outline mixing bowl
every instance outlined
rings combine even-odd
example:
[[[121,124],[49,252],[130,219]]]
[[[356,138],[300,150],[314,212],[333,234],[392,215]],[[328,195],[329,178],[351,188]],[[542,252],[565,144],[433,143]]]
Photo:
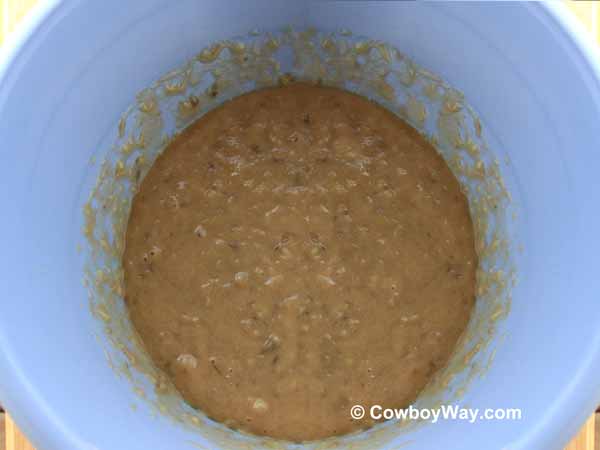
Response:
[[[591,47],[561,4],[519,3],[435,3],[348,1],[177,1],[150,0],[87,2],[69,0],[41,5],[3,51],[0,63],[0,112],[2,236],[0,327],[0,400],[38,449],[163,449],[260,447],[278,445],[263,439],[231,437],[234,433],[214,423],[193,427],[175,421],[140,398],[126,377],[107,362],[104,331],[89,309],[82,258],[78,250],[83,230],[83,208],[99,168],[90,159],[100,160],[109,147],[121,117],[138,92],[215,41],[261,29],[274,30],[287,26],[325,30],[347,29],[391,45],[462,92],[479,117],[491,152],[497,155],[514,210],[509,222],[516,278],[509,311],[491,336],[489,366],[466,384],[459,403],[474,408],[521,408],[521,420],[442,421],[404,429],[385,424],[379,436],[367,433],[355,439],[356,448],[457,449],[561,449],[600,400],[600,279],[597,275],[600,184],[596,170],[600,161],[600,67]],[[347,447],[349,441],[333,441],[311,445]]]

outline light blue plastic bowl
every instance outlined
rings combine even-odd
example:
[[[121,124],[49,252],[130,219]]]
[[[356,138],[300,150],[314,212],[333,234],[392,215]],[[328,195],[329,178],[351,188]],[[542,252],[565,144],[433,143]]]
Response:
[[[560,3],[451,3],[231,1],[153,0],[85,2],[73,1],[43,3],[3,50],[0,65],[0,276],[2,291],[0,306],[0,400],[39,450],[98,449],[193,449],[191,439],[211,449],[217,446],[147,411],[129,408],[135,397],[127,383],[113,374],[92,331],[97,329],[88,309],[76,244],[81,235],[81,206],[88,194],[82,181],[91,175],[90,157],[116,128],[117,121],[136,93],[214,40],[242,34],[253,28],[278,28],[288,24],[329,29],[348,28],[360,34],[387,41],[465,93],[485,124],[492,150],[509,157],[512,163],[506,170],[513,199],[521,212],[514,223],[525,250],[518,256],[519,280],[514,292],[512,309],[502,328],[506,335],[487,374],[474,382],[465,396],[470,405],[484,407],[521,407],[523,420],[469,423],[448,421],[418,429],[386,446],[391,449],[410,440],[403,448],[472,450],[499,449],[549,450],[562,448],[600,401],[600,238],[600,70],[595,51]]]

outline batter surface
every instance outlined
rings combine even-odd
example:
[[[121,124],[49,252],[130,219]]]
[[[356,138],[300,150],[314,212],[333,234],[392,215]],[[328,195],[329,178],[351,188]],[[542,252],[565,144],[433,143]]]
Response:
[[[340,90],[294,83],[286,87],[266,89],[241,96],[204,116],[172,141],[148,173],[134,199],[123,258],[127,304],[133,322],[154,362],[167,373],[188,403],[219,422],[257,434],[299,441],[343,434],[372,425],[371,419],[351,420],[350,406],[406,407],[416,398],[433,374],[445,364],[468,321],[475,299],[476,252],[467,201],[451,171],[436,150],[410,126],[369,100]]]

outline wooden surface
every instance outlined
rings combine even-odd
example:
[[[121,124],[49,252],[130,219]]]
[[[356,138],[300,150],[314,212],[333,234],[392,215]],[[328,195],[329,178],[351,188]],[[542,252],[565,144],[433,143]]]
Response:
[[[37,1],[38,0],[0,0],[0,45],[11,30],[12,31],[19,22]]]
[[[6,446],[5,435],[5,414],[0,412],[0,450],[4,450]]]
[[[577,17],[589,32],[592,37],[598,42],[600,42],[600,2],[596,1],[569,1],[567,3],[572,12],[574,12]]]
[[[598,450],[598,447],[596,445],[597,440],[595,434],[596,436],[597,427],[600,423],[597,419],[598,414],[593,414],[587,421],[581,429],[578,434],[568,445],[565,450]]]
[[[33,0],[0,0],[0,45],[6,36],[37,1]],[[569,6],[588,30],[594,39],[600,42],[600,3],[593,1],[579,1],[575,2],[568,2]],[[0,450],[34,450],[7,414],[0,414]],[[564,450],[600,450],[600,419],[596,420],[597,415],[592,415],[577,435]]]
[[[33,446],[29,443],[25,437],[19,430],[8,414],[7,414],[4,420],[5,422],[5,442],[6,450],[35,450]]]

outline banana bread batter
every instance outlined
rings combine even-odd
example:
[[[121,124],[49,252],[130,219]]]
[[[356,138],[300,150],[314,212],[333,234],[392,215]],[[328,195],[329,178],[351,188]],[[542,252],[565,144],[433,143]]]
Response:
[[[455,177],[430,143],[396,116],[364,98],[341,90],[298,83],[239,96],[203,117],[171,142],[144,180],[133,202],[123,259],[127,304],[133,323],[155,363],[167,373],[188,403],[219,422],[257,434],[298,441],[343,434],[373,425],[371,419],[352,420],[350,406],[408,407],[436,371],[445,365],[469,318],[475,299],[476,252],[468,204]]]

